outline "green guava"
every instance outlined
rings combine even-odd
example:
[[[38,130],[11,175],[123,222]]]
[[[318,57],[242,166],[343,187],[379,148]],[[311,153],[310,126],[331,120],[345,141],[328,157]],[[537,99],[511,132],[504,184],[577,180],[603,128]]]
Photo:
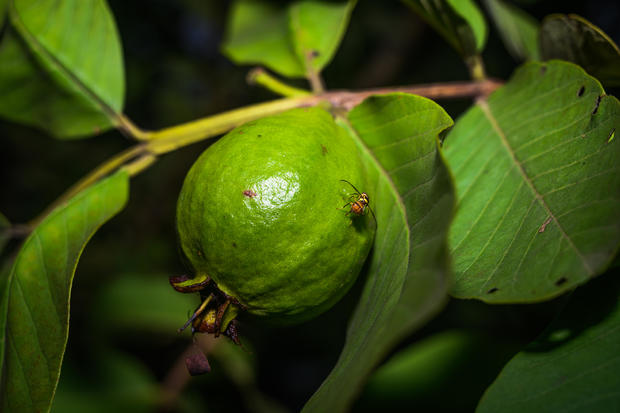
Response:
[[[185,292],[201,291],[204,302],[187,324],[193,323],[193,330],[218,334],[226,330],[239,311],[287,323],[304,321],[324,312],[339,300],[353,284],[372,245],[376,223],[372,215],[360,213],[352,208],[361,195],[352,186],[363,192],[366,185],[364,170],[355,142],[333,119],[329,112],[316,108],[302,108],[254,121],[236,128],[207,149],[188,172],[179,197],[177,209],[177,225],[181,249],[193,271],[192,277],[176,277],[170,280],[175,289]]]

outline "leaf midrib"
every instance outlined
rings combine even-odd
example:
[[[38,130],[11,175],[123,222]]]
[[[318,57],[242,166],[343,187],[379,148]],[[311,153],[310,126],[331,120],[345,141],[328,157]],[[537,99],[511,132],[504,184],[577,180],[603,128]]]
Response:
[[[566,240],[579,258],[590,276],[595,273],[585,258],[570,238],[549,206],[543,197],[527,174],[521,162],[517,157],[513,149],[508,141],[504,132],[493,115],[492,111],[486,100],[479,100],[477,103],[493,129],[499,137],[503,147],[511,158],[522,178],[532,193],[534,197],[543,208],[558,228],[562,237]]]
[[[9,12],[11,21],[21,35],[28,40],[28,44],[34,47],[42,55],[65,76],[88,98],[97,104],[102,110],[114,126],[119,124],[119,113],[111,106],[101,98],[92,90],[78,77],[72,72],[59,60],[41,43],[37,39],[29,30],[23,22],[19,14],[14,5],[13,1],[10,1]]]

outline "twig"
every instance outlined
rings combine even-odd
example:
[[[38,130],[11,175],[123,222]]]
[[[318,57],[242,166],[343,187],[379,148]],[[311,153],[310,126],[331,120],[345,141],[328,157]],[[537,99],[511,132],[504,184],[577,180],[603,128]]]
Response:
[[[332,91],[317,95],[313,95],[290,97],[244,107],[157,131],[143,131],[121,115],[122,131],[142,143],[131,147],[104,162],[71,187],[41,213],[27,224],[28,228],[33,229],[53,210],[66,202],[78,193],[131,161],[142,158],[131,170],[133,176],[150,166],[155,160],[156,156],[224,133],[244,123],[295,108],[314,106],[326,102],[333,107],[349,110],[371,95],[398,92],[414,94],[437,100],[470,97],[484,97],[503,84],[499,81],[488,79],[475,82],[459,82],[374,89],[359,91]]]
[[[331,91],[320,96],[334,106],[349,110],[370,96],[377,94],[383,94],[399,92],[418,95],[432,99],[440,100],[473,97],[485,97],[503,84],[500,80],[488,79],[487,80],[474,82],[461,82],[443,83],[397,87],[378,88],[355,92],[343,91]]]
[[[249,84],[255,84],[263,87],[281,96],[288,97],[307,96],[311,94],[309,91],[291,86],[276,78],[262,68],[258,67],[250,71],[247,76],[247,80]]]
[[[160,406],[165,410],[172,408],[180,395],[189,382],[191,377],[187,369],[185,361],[196,349],[196,345],[207,355],[212,352],[215,347],[218,343],[213,337],[202,334],[198,334],[194,336],[194,340],[187,348],[177,359],[168,371],[161,384],[161,393]]]

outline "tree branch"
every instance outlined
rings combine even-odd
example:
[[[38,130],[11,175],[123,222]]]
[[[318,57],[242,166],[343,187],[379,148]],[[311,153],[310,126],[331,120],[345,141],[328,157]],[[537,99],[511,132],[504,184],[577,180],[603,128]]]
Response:
[[[54,209],[97,181],[130,162],[142,158],[130,168],[131,175],[135,175],[148,167],[156,160],[156,156],[227,132],[235,127],[247,122],[295,108],[314,106],[327,103],[335,109],[349,110],[371,95],[397,92],[415,94],[437,100],[469,97],[474,98],[485,97],[504,83],[496,80],[487,79],[481,81],[444,83],[373,89],[358,91],[332,91],[314,95],[305,95],[285,98],[240,108],[157,131],[146,131],[137,127],[126,117],[122,116],[120,129],[127,135],[142,143],[131,147],[107,160],[71,187],[39,215],[28,223],[28,228],[33,229]]]

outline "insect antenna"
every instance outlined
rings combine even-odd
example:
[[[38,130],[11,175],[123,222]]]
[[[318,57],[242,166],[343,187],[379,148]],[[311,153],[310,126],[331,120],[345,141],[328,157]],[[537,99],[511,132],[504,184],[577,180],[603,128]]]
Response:
[[[348,183],[351,187],[353,187],[354,190],[359,194],[361,193],[353,184],[346,180],[342,179],[340,181]]]
[[[377,224],[377,220],[375,214],[373,210],[370,206],[371,205],[367,205],[367,206],[372,214],[375,221]]]

